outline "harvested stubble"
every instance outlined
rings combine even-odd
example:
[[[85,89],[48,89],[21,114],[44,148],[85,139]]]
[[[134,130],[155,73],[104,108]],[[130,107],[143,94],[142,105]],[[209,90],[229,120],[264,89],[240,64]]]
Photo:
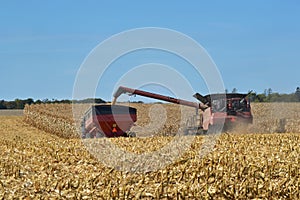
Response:
[[[0,116],[22,116],[23,114],[23,110],[21,109],[0,109]]]
[[[264,199],[299,199],[299,184],[300,180],[299,169],[300,138],[299,134],[225,134],[219,137],[213,151],[206,155],[201,159],[197,158],[203,141],[203,137],[196,137],[190,149],[174,163],[155,172],[148,172],[144,174],[140,174],[118,171],[110,167],[106,167],[88,153],[80,140],[76,139],[66,140],[36,129],[24,123],[21,117],[0,117],[0,199],[66,199],[175,199],[251,199],[255,198]],[[171,137],[152,137],[148,138],[124,138],[104,139],[116,143],[127,151],[138,153],[142,150],[153,151],[157,149],[159,141],[166,142]]]

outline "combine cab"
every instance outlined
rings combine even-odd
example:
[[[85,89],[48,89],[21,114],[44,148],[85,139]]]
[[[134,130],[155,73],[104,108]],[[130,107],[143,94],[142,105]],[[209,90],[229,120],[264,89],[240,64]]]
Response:
[[[230,93],[226,94],[212,94],[203,96],[197,93],[193,96],[203,103],[210,105],[211,111],[212,125],[218,125],[224,123],[224,129],[226,130],[234,128],[237,125],[245,125],[253,123],[253,117],[251,111],[250,101],[247,97],[249,94]]]

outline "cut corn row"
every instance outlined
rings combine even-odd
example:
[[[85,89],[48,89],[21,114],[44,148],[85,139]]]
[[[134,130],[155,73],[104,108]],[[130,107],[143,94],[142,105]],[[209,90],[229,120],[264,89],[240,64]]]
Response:
[[[31,106],[26,105],[24,109],[24,120],[29,124],[47,132],[57,135],[63,138],[79,138],[79,132],[77,127],[76,129],[75,123],[71,114],[72,114],[71,105],[67,104],[61,104],[63,105],[55,104],[49,104],[45,105],[41,104],[42,105],[29,105]]]
[[[0,117],[0,199],[300,199],[300,173],[299,169],[300,141],[300,135],[291,133],[283,134],[224,134],[219,137],[213,150],[199,160],[203,137],[197,136],[191,146],[184,155],[168,166],[164,167],[157,171],[140,174],[121,171],[106,166],[91,156],[80,140],[75,139],[67,140],[42,132],[23,123],[20,117]],[[93,142],[101,142],[110,141],[127,151],[136,153],[157,151],[161,145],[167,143],[172,137],[151,137],[149,138],[125,138],[101,139],[89,140]],[[106,157],[112,161],[117,160],[108,153]],[[152,163],[138,163],[142,166],[148,165]]]

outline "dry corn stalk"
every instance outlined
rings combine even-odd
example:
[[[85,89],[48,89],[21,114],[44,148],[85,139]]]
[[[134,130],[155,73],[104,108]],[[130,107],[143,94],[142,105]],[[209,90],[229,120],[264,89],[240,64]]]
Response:
[[[300,177],[299,173],[300,135],[291,133],[281,134],[225,134],[219,137],[213,151],[199,159],[203,137],[197,136],[188,151],[173,163],[157,171],[140,174],[126,172],[107,167],[89,154],[80,139],[71,139],[67,140],[47,133],[32,127],[22,122],[22,117],[0,117],[0,199],[140,199],[272,199],[299,199],[300,192],[299,187]],[[138,153],[145,151],[149,152],[158,150],[162,144],[166,144],[173,137],[152,137],[148,138],[126,138],[100,139],[90,140],[93,142],[110,141],[127,151]],[[108,154],[106,156],[114,162],[115,158]],[[150,163],[139,163],[145,165]]]
[[[57,135],[64,138],[78,138],[79,136],[78,130],[75,125],[72,114],[72,109],[71,105],[67,104],[40,104],[36,105],[26,105],[24,111],[24,119],[27,123],[47,132]]]

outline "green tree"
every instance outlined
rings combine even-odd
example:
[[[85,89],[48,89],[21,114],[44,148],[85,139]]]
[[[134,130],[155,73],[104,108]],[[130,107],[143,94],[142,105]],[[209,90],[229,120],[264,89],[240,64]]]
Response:
[[[238,89],[237,91],[237,88],[233,88],[232,93],[237,93]]]
[[[268,96],[272,94],[272,89],[270,88],[268,88],[267,93]]]
[[[15,99],[15,108],[13,109],[23,109],[25,105],[23,100],[19,99]]]
[[[271,102],[276,102],[281,101],[280,98],[281,100],[281,95],[280,94],[275,92],[275,93],[270,94],[267,96],[267,100]]]
[[[248,96],[249,100],[252,102],[256,101],[257,97],[257,94],[255,92],[251,92]],[[249,90],[249,92],[250,92],[250,91]]]
[[[35,101],[35,104],[42,104],[43,102],[39,99]]]
[[[256,94],[256,98],[255,101],[258,102],[266,102],[267,100],[267,98],[265,94],[258,94],[257,96]]]
[[[6,109],[5,102],[6,101],[2,100],[0,102],[0,109]]]
[[[34,100],[31,98],[27,98],[29,99],[24,100],[24,104],[26,104],[30,105],[34,103]]]
[[[300,101],[300,87],[297,87],[296,89],[295,96],[296,96],[298,101]]]
[[[6,101],[5,104],[6,108],[9,109],[15,109],[16,107],[16,102],[14,101]]]

